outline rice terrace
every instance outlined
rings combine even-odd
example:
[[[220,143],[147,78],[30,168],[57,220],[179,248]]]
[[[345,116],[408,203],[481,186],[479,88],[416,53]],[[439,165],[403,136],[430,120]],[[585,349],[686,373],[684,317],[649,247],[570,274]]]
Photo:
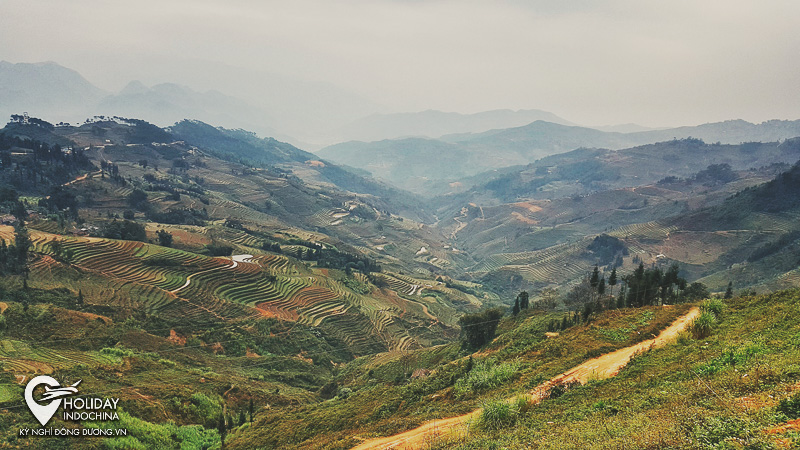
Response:
[[[798,4],[783,1],[639,2],[424,2],[300,0],[296,2],[103,2],[78,0],[0,3],[0,199],[0,448],[29,449],[319,450],[772,449],[800,448],[800,118]]]

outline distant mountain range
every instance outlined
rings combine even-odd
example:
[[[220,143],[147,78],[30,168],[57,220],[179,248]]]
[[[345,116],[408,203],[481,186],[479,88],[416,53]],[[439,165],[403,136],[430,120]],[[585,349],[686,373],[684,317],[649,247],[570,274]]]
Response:
[[[232,70],[228,94],[213,90],[202,92],[177,83],[164,83],[148,86],[138,81],[131,81],[121,91],[113,93],[98,88],[75,71],[53,62],[12,64],[4,61],[0,63],[0,118],[27,111],[33,116],[74,123],[96,115],[144,118],[160,126],[167,126],[185,119],[199,120],[230,128],[244,128],[266,136],[272,136],[311,150],[338,142],[357,140],[366,141],[414,136],[432,138],[455,133],[478,133],[490,130],[520,126],[539,120],[568,125],[572,123],[549,112],[537,110],[499,110],[468,114],[463,114],[430,110],[411,113],[375,114],[385,108],[330,85],[293,79],[287,79],[274,75]]]
[[[264,111],[245,102],[215,91],[198,92],[184,86],[168,83],[148,87],[137,81],[131,81],[120,93],[113,94],[96,87],[77,72],[52,62],[29,64],[23,63],[13,64],[3,61],[0,66],[0,114],[6,116],[28,112],[33,116],[44,117],[51,121],[80,122],[95,115],[130,117],[146,117],[153,122],[162,126],[172,124],[187,118],[213,122],[227,127],[252,129],[266,135],[280,135],[268,125],[271,117]]]
[[[647,144],[691,137],[698,138],[710,143],[735,144],[752,141],[769,142],[800,136],[800,121],[786,121],[774,120],[755,125],[741,119],[689,127],[628,133],[606,132],[590,128],[537,121],[524,126],[472,134],[455,134],[436,139],[413,138],[370,142],[348,142],[326,147],[317,153],[331,160],[369,171],[375,176],[408,190],[419,193],[444,193],[458,190],[460,181],[464,178],[487,170],[527,164],[547,156],[566,152],[582,147],[614,150]]]
[[[538,110],[512,110],[504,109],[468,114],[430,110],[413,113],[379,114],[368,116],[336,130],[336,141],[340,142],[353,140],[369,141],[407,137],[421,137],[436,138],[446,135],[460,133],[478,133],[494,129],[521,126],[539,120],[566,125],[574,124],[550,112]]]
[[[11,114],[20,114],[27,111],[34,115],[40,115],[50,120],[62,121],[75,120],[90,113],[86,105],[94,105],[109,93],[96,87],[75,71],[51,62],[35,63],[31,64],[23,63],[14,64],[0,60],[0,113],[6,121]]]
[[[53,62],[15,64],[4,61],[0,63],[0,118],[24,112],[53,121],[75,123],[96,115],[131,117],[143,117],[160,126],[167,126],[185,119],[201,120],[230,128],[244,128],[266,136],[274,136],[299,145],[325,131],[380,110],[376,105],[329,85],[298,80],[289,80],[266,74],[237,74],[241,79],[230,81],[240,86],[235,90],[239,97],[231,96],[214,90],[201,92],[180,84],[164,83],[148,86],[138,81],[132,81],[118,93],[108,92],[95,86],[77,72]]]

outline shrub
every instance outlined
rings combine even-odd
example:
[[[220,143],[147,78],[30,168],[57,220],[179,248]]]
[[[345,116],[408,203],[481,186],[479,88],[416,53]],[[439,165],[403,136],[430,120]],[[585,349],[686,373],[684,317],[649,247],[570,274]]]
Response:
[[[712,313],[716,319],[720,319],[723,308],[724,309],[725,305],[722,300],[717,298],[705,300],[700,307],[702,311]]]
[[[484,403],[478,422],[480,427],[486,429],[497,429],[512,425],[517,421],[518,412],[506,400],[495,400]]]
[[[716,321],[716,319],[713,313],[706,311],[704,311],[694,320],[691,327],[694,337],[698,339],[704,338],[710,335],[714,325]]]
[[[555,384],[549,388],[545,396],[546,398],[553,399],[561,397],[565,393],[570,389],[576,386],[580,385],[580,383],[576,381],[566,381]]]
[[[122,358],[123,357],[130,357],[134,355],[134,352],[131,350],[119,347],[107,347],[101,349],[100,352],[101,354],[111,356]]]
[[[513,406],[516,411],[521,415],[523,415],[527,413],[533,405],[533,404],[527,396],[522,395],[515,398],[513,402]]]
[[[510,380],[516,373],[520,366],[518,361],[497,364],[494,360],[483,360],[474,365],[467,375],[459,379],[454,386],[454,391],[456,395],[463,396],[476,392],[493,389],[500,386]]]
[[[795,419],[800,418],[800,393],[796,393],[796,394],[790,397],[784,399],[780,401],[777,407],[777,411],[786,415],[790,419]]]

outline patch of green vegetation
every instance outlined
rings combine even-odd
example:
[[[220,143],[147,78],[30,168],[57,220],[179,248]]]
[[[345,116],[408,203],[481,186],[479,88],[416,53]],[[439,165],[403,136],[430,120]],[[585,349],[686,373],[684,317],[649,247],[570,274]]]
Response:
[[[21,397],[22,390],[21,387],[15,384],[0,384],[0,404],[8,402],[18,401]]]
[[[800,393],[797,393],[792,396],[781,400],[776,409],[779,412],[786,415],[790,419],[795,419],[800,418]]]
[[[504,362],[500,363],[493,359],[487,359],[476,362],[466,376],[459,379],[454,386],[454,393],[458,396],[467,396],[484,391],[497,388],[511,380],[517,373],[521,365],[521,361]]]
[[[606,340],[614,342],[622,342],[628,340],[633,332],[634,332],[641,328],[648,326],[652,320],[654,316],[652,311],[644,311],[636,320],[636,322],[629,325],[612,329],[600,328],[597,329],[597,333]]]
[[[716,318],[714,314],[708,311],[704,311],[692,322],[691,329],[693,334],[697,339],[701,339],[707,337],[711,334],[716,322]]]
[[[482,403],[482,409],[477,424],[481,428],[487,430],[496,430],[509,427],[516,423],[520,418],[530,407],[529,401],[524,395],[516,398],[511,402],[504,400],[492,400]]]
[[[734,348],[725,349],[719,356],[708,361],[692,369],[697,373],[701,375],[715,375],[726,367],[739,368],[745,367],[753,360],[765,352],[764,348],[759,343],[748,343],[748,344]]]
[[[103,443],[106,449],[134,449],[139,450],[156,449],[197,449],[210,448],[220,443],[220,437],[216,429],[207,429],[199,425],[178,426],[173,423],[164,423],[158,424],[145,421],[132,416],[124,411],[119,411],[119,421],[109,422],[85,423],[87,428],[107,429],[126,428],[129,436],[105,439]]]

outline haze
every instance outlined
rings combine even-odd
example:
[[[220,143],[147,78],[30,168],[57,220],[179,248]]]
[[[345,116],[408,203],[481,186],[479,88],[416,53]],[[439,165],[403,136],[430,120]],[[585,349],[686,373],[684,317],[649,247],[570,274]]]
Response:
[[[166,82],[181,83],[198,90],[213,89],[251,101],[260,81],[276,78],[322,82],[362,98],[373,112],[395,112],[431,109],[468,113],[500,108],[535,108],[550,111],[579,124],[604,125],[633,122],[651,126],[674,126],[738,118],[756,122],[771,119],[797,119],[800,102],[800,35],[797,31],[800,1],[607,1],[603,2],[521,1],[500,2],[351,0],[341,1],[160,1],[114,2],[86,0],[63,1],[49,0],[32,2],[1,2],[0,10],[0,61],[31,62],[51,60],[76,70],[97,86],[115,92],[134,79],[149,85]]]

